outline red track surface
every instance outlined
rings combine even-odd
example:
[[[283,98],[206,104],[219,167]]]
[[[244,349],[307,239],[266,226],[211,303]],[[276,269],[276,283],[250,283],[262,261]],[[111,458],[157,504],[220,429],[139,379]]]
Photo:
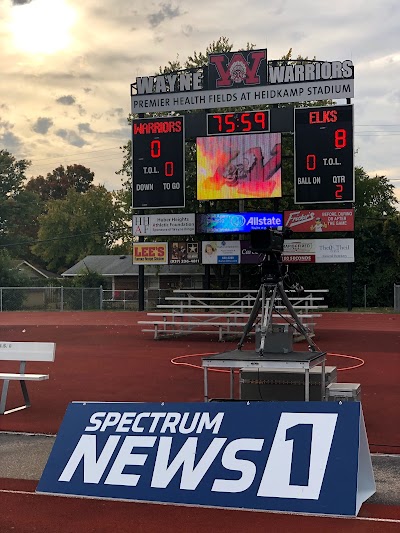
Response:
[[[216,337],[190,336],[174,340],[154,341],[150,334],[142,333],[137,323],[145,314],[129,312],[63,313],[0,313],[0,340],[57,342],[55,362],[48,365],[39,363],[28,366],[28,371],[49,372],[50,381],[29,384],[32,408],[0,418],[0,430],[56,434],[69,401],[203,401],[202,373],[198,369],[173,365],[169,362],[174,357],[187,354],[220,352],[232,349],[236,343],[218,343]],[[359,516],[396,519],[395,522],[349,519],[323,518],[237,511],[49,497],[30,494],[37,483],[14,480],[0,480],[0,532],[59,532],[149,532],[158,531],[223,532],[267,530],[272,531],[290,531],[322,528],[326,531],[388,532],[400,530],[400,508],[364,504]],[[339,382],[361,382],[363,408],[371,452],[400,453],[400,386],[400,315],[387,314],[326,313],[318,320],[316,342],[322,351],[361,357],[366,363],[357,369],[339,372]],[[215,397],[227,396],[229,387],[227,376],[213,371],[210,377],[210,393]],[[8,406],[20,403],[20,390],[17,383],[10,385]],[[341,368],[349,366],[350,360],[329,356],[327,363]],[[0,363],[0,371],[11,368]],[[2,490],[19,490],[23,493],[6,492]],[[20,508],[30,509],[21,514]]]

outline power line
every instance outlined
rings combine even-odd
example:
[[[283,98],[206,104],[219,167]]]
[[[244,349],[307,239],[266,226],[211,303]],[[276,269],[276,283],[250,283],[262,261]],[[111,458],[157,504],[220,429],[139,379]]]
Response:
[[[118,146],[94,150],[90,150],[77,152],[77,154],[89,154],[93,153],[106,151],[113,150],[119,148],[120,148],[119,144]],[[60,157],[61,156],[51,156],[51,157],[39,159],[36,159],[36,161],[47,161],[52,159],[56,159]],[[70,158],[75,156],[71,154]],[[17,156],[15,157],[19,157],[21,156]]]
[[[72,239],[83,236],[99,235],[103,235],[107,233],[112,233],[114,234],[119,232],[114,231],[110,232],[109,230],[103,231],[88,232],[63,236],[59,236],[52,238],[40,240],[32,241],[25,241],[14,243],[0,244],[0,248],[5,248],[17,246],[22,246],[27,245],[31,246],[42,243],[55,241],[62,240],[67,240]]]

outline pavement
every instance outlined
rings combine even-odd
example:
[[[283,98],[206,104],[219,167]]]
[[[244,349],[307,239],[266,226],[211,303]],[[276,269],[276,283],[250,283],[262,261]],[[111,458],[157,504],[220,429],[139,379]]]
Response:
[[[56,438],[54,435],[43,435],[8,432],[0,432],[0,478],[39,480],[44,468]],[[367,502],[371,503],[389,505],[400,505],[400,455],[378,454],[371,455],[376,485],[376,492]]]

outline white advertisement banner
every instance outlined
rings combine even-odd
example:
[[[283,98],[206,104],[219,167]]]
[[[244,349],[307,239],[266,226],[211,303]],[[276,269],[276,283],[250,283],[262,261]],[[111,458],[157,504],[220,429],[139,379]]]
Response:
[[[131,96],[131,109],[133,113],[159,112],[232,107],[241,106],[254,106],[329,99],[345,99],[354,97],[354,79],[339,79],[331,80],[324,80],[277,84],[265,86],[245,87],[204,91],[192,91],[188,92],[136,94]]]
[[[144,216],[134,215],[132,219],[132,230],[133,236],[145,236],[178,235],[190,235],[195,234],[195,213],[189,213],[187,214],[172,214],[150,215]]]
[[[344,238],[342,239],[288,239],[284,241],[284,249],[282,257],[283,262],[300,263],[308,262],[323,263],[350,263],[354,262],[354,239],[350,238]],[[306,260],[302,259],[303,256],[307,256]]]
[[[202,264],[239,264],[240,262],[241,250],[240,241],[202,241]]]

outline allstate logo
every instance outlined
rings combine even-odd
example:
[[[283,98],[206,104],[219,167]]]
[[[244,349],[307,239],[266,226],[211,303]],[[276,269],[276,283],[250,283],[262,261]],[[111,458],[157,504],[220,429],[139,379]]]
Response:
[[[246,220],[244,216],[242,215],[232,215],[230,218],[230,224],[232,229],[239,229],[245,226],[246,222]]]

